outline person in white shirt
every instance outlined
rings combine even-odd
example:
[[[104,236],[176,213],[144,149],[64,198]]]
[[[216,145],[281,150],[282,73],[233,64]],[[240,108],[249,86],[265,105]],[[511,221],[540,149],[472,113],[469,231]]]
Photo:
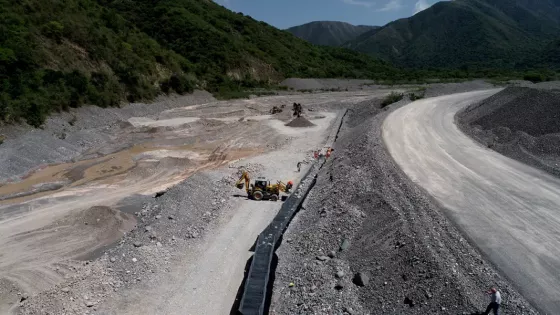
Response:
[[[490,314],[490,310],[491,312],[492,310],[494,315],[498,315],[501,302],[501,293],[494,288],[491,288],[487,293],[491,295],[491,301],[486,310],[484,313],[486,315]]]

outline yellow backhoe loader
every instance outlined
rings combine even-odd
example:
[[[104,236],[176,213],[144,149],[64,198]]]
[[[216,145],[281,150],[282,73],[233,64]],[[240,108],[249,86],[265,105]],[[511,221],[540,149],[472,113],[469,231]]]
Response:
[[[286,184],[280,181],[275,184],[271,184],[270,181],[263,177],[257,178],[253,184],[249,183],[251,182],[249,174],[245,170],[239,179],[236,183],[236,187],[239,189],[245,188],[249,199],[258,200],[256,201],[265,200],[277,201],[280,197],[280,192],[290,193],[291,188],[293,187],[293,183],[290,181]]]

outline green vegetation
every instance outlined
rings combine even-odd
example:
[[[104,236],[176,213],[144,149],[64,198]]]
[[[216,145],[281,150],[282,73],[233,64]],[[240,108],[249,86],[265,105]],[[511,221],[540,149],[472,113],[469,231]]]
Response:
[[[556,76],[556,74],[555,73],[550,71],[543,70],[541,71],[527,71],[523,77],[524,80],[530,81],[534,83],[536,83],[555,80]]]
[[[87,103],[103,106],[118,106],[122,100],[134,101],[149,100],[161,93],[186,93],[197,87],[209,90],[219,97],[246,97],[246,90],[269,86],[287,77],[334,77],[387,79],[400,72],[389,64],[355,52],[339,48],[318,47],[249,17],[234,13],[210,1],[196,0],[129,1],[89,0],[0,0],[0,5],[3,9],[0,15],[0,121],[14,122],[23,118],[32,125],[39,126],[50,112],[64,110]]]
[[[251,95],[273,95],[275,84],[288,77],[343,78],[370,79],[386,84],[441,82],[479,78],[529,78],[534,81],[555,78],[557,73],[546,70],[526,72],[525,68],[513,69],[493,60],[492,67],[482,67],[483,62],[450,70],[431,68],[399,69],[386,62],[361,53],[338,47],[319,47],[242,14],[232,12],[211,1],[203,0],[24,0],[0,0],[0,121],[13,122],[24,120],[39,127],[50,112],[66,110],[87,103],[104,107],[117,106],[124,100],[132,102],[149,100],[162,93],[187,93],[196,88],[207,89],[219,98],[245,98]],[[442,44],[437,40],[433,43],[424,41],[420,46],[406,51],[413,56],[420,54],[433,57],[435,52],[451,65],[446,58],[462,60],[463,50],[457,55],[454,42],[446,42],[444,50],[440,51]],[[543,70],[558,58],[558,44],[551,44],[540,63]],[[492,50],[493,45],[481,47],[483,52],[465,50],[466,54],[479,58],[483,61],[492,59],[484,53]],[[402,43],[390,42],[397,50],[404,49]],[[524,46],[532,49],[535,40],[529,39]],[[411,35],[421,28],[422,24],[414,25]],[[405,55],[397,57],[397,61],[407,60]],[[466,35],[472,31],[472,27],[467,25]],[[525,54],[527,50],[520,49],[519,54]],[[484,0],[470,0],[480,4]],[[470,41],[482,40],[475,36]],[[437,25],[436,29],[448,29]],[[465,40],[462,34],[457,40]]]
[[[388,78],[398,71],[389,64],[355,52],[340,48],[314,46],[292,35],[239,13],[234,13],[211,1],[191,0],[163,0],[156,2],[148,0],[135,1],[102,1],[116,11],[164,46],[182,55],[194,65],[194,72],[204,88],[215,93],[220,93],[221,88],[227,91],[236,91],[253,88],[289,77],[312,77],[331,78],[335,77],[358,78]]]
[[[404,94],[396,92],[391,92],[389,95],[384,98],[381,104],[381,108],[383,108],[389,105],[397,102],[403,99],[404,98]]]
[[[556,1],[489,0],[441,1],[418,14],[406,19],[402,19],[392,22],[378,30],[370,31],[361,35],[344,46],[384,59],[405,67],[423,68],[427,67],[460,69],[471,72],[486,68],[501,69],[528,69],[536,66],[535,59],[526,57],[543,55],[542,51],[549,42],[558,38],[560,31],[560,3]],[[559,57],[553,43],[548,49],[551,61],[556,61],[555,68],[560,68]]]
[[[424,87],[420,87],[422,88],[417,88],[417,89],[409,93],[408,96],[411,101],[415,101],[421,99],[425,97],[426,88]]]
[[[34,126],[39,126],[50,112],[64,110],[87,103],[103,106],[116,106],[125,98],[131,101],[150,99],[162,91],[160,85],[166,86],[165,91],[189,92],[193,89],[192,77],[188,75],[192,66],[186,59],[171,51],[163,48],[156,42],[141,32],[114,11],[103,8],[92,0],[30,0],[24,1],[0,0],[1,11],[0,16],[0,121],[18,121],[21,117]]]

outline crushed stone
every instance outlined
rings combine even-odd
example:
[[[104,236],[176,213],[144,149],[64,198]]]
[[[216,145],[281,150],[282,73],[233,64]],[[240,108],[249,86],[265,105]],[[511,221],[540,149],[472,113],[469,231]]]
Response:
[[[284,236],[292,241],[282,243],[277,252],[279,261],[276,271],[270,312],[277,314],[440,314],[443,310],[452,314],[475,314],[485,309],[489,299],[483,292],[491,286],[499,288],[503,297],[502,311],[508,314],[538,314],[519,293],[487,263],[477,250],[473,248],[426,193],[411,182],[391,158],[384,145],[381,133],[382,122],[391,109],[404,105],[405,101],[394,104],[387,110],[381,110],[378,100],[356,106],[348,115],[335,146],[335,152],[320,173],[303,210],[295,217]],[[358,273],[368,274],[367,285],[360,287],[351,282]],[[338,248],[337,258],[322,262],[315,258]],[[287,289],[287,283],[298,283],[297,288]],[[346,276],[340,279],[335,275],[342,270]]]
[[[481,102],[472,105],[459,112],[455,118],[460,129],[483,145],[500,153],[529,165],[539,168],[560,177],[560,91],[555,91],[548,89],[520,87],[510,87]]]
[[[302,127],[311,127],[316,125],[314,124],[304,117],[302,116],[300,116],[287,123],[286,126],[299,128]]]

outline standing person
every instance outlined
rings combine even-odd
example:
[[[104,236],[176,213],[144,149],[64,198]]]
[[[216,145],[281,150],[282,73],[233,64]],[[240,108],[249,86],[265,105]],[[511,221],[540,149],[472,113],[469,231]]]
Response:
[[[299,162],[297,164],[297,169],[299,173],[301,169],[301,164],[303,163]]]
[[[501,302],[501,293],[494,288],[491,288],[487,293],[491,295],[491,301],[486,310],[484,313],[486,315],[490,314],[490,310],[491,312],[492,310],[494,315],[498,315],[499,313],[499,309]]]

